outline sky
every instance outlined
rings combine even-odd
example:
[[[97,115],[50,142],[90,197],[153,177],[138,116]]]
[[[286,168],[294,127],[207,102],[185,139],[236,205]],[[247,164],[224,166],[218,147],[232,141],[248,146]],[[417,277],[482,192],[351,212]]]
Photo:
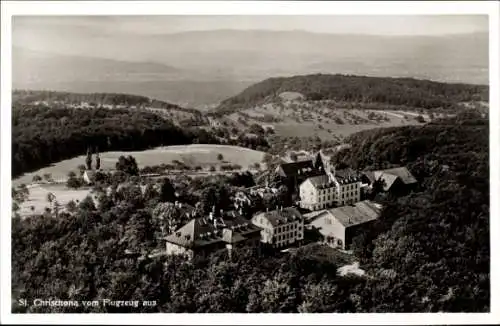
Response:
[[[18,16],[12,18],[13,40],[25,38],[42,37],[56,33],[60,35],[75,36],[103,34],[125,33],[144,34],[165,34],[189,31],[198,31],[225,29],[291,30],[300,30],[319,33],[350,34],[401,35],[438,35],[483,32],[488,31],[488,17],[484,15],[431,15],[409,16],[400,15],[388,16],[365,16],[359,15],[329,16],[239,16],[235,15],[219,16],[183,16],[174,16]]]

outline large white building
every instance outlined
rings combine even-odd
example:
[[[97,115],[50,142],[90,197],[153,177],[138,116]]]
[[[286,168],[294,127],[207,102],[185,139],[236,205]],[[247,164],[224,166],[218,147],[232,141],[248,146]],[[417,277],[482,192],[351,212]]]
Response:
[[[334,171],[332,176],[335,183],[336,189],[336,205],[341,206],[353,204],[361,200],[361,188],[362,182],[359,174],[351,169],[346,169],[342,170]]]
[[[331,180],[329,176],[325,174],[326,175],[317,176],[306,179],[299,187],[300,202],[300,206],[303,208],[308,209],[313,211],[321,209],[332,206],[336,204],[336,187],[335,182]]]
[[[361,200],[361,180],[358,174],[351,169],[347,169],[335,171],[335,168],[331,168],[326,164],[325,168],[326,174],[321,175],[308,178],[299,186],[300,204],[301,207],[312,211],[337,206],[342,206],[352,204]]]
[[[256,214],[251,220],[253,224],[262,229],[261,234],[261,241],[276,248],[283,248],[300,241],[304,240],[304,218],[296,208],[290,207],[285,208],[279,208],[275,210]]]

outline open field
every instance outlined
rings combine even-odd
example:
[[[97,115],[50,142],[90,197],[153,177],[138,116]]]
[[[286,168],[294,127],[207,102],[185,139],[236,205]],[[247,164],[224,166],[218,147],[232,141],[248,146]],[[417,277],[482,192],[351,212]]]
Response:
[[[375,110],[334,107],[334,104],[316,104],[308,102],[291,101],[280,103],[270,103],[231,114],[227,117],[239,128],[255,123],[261,125],[265,124],[273,126],[277,136],[294,137],[306,137],[317,136],[324,140],[339,140],[353,133],[368,129],[421,124],[414,119],[420,114],[406,112],[399,110]],[[424,119],[428,120],[428,116],[423,114]]]
[[[106,152],[100,153],[101,161],[101,167],[105,170],[114,169],[116,163],[121,155],[132,155],[137,161],[139,168],[147,166],[159,165],[163,163],[167,164],[171,164],[176,160],[190,166],[194,166],[198,165],[204,167],[222,164],[222,161],[218,160],[218,154],[222,154],[224,162],[241,165],[245,170],[251,165],[262,161],[265,152],[257,151],[237,146],[196,144],[192,145],[185,145],[162,147],[144,151],[124,152]],[[26,174],[12,181],[14,187],[23,183],[27,184],[31,183],[34,175],[42,176],[46,173],[51,173],[54,179],[64,179],[70,171],[77,171],[78,165],[85,163],[85,156],[80,156],[59,162],[34,172]]]
[[[86,196],[90,194],[90,189],[80,189],[76,190],[67,188],[64,184],[46,184],[42,185],[34,185],[29,187],[29,199],[20,205],[20,214],[22,217],[36,214],[42,214],[46,207],[51,207],[51,205],[47,199],[47,194],[52,193],[54,194],[59,204],[64,207],[70,200],[78,201],[82,201]]]

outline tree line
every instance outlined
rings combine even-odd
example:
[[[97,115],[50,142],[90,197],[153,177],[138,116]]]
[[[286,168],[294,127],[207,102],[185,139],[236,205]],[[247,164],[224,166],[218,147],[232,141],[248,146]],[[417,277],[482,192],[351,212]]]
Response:
[[[36,106],[28,107],[14,107],[12,114],[12,176],[16,177],[23,173],[33,171],[55,162],[84,154],[89,147],[102,151],[120,150],[124,151],[141,150],[161,146],[197,143],[218,143],[217,139],[207,131],[199,128],[181,128],[153,113],[126,109],[118,109],[112,110],[93,108],[85,110],[65,107],[55,108]]]
[[[472,111],[450,119],[441,119],[421,127],[416,126],[368,130],[348,137],[352,147],[341,151],[334,159],[334,164],[351,166],[361,169],[377,169],[406,165],[419,181],[420,188],[406,196],[379,195],[377,199],[385,205],[382,215],[373,229],[358,236],[354,241],[354,251],[371,273],[383,276],[385,285],[372,291],[373,298],[371,311],[469,311],[484,312],[489,310],[490,300],[489,182],[489,129],[488,120],[482,118]]]
[[[251,107],[265,103],[270,100],[277,99],[278,95],[284,92],[298,92],[306,96],[306,99],[311,101],[330,100],[369,103],[381,103],[427,109],[444,108],[453,108],[457,103],[467,101],[488,101],[489,87],[484,85],[453,84],[407,78],[372,77],[347,75],[314,74],[289,77],[270,78],[249,87],[239,94],[223,101],[217,109],[218,114],[234,112],[242,108]]]

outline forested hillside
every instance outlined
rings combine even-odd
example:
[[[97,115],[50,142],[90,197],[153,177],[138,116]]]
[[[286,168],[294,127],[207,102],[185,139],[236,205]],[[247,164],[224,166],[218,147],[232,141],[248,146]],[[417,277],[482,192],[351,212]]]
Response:
[[[14,218],[12,225],[12,299],[57,298],[64,300],[94,300],[108,298],[118,298],[126,300],[157,300],[153,307],[29,307],[12,306],[14,311],[44,312],[292,312],[489,312],[490,296],[488,122],[480,117],[462,115],[454,119],[443,120],[427,125],[368,131],[351,136],[352,148],[343,152],[336,161],[338,165],[347,163],[361,169],[392,164],[407,164],[422,185],[414,193],[398,198],[379,198],[386,206],[376,228],[355,238],[354,249],[369,277],[339,276],[336,271],[341,261],[320,261],[302,252],[271,255],[266,253],[235,252],[232,259],[224,255],[215,255],[208,259],[190,263],[179,257],[139,258],[125,254],[125,248],[142,248],[162,246],[153,235],[157,226],[151,208],[162,198],[160,194],[144,194],[133,188],[121,190],[120,196],[101,193],[101,203],[97,208],[87,199],[69,215],[47,216],[22,219]]]
[[[286,92],[297,92],[305,95],[307,100],[326,100],[347,101],[369,103],[382,103],[427,109],[438,108],[451,108],[459,102],[477,100],[488,101],[488,86],[480,85],[452,84],[406,78],[371,77],[346,75],[313,74],[289,77],[270,78],[249,87],[239,94],[222,102],[218,108],[218,112],[230,113],[241,109],[263,104],[277,99],[279,94]]]
[[[95,108],[83,109],[62,107],[58,108],[51,108],[43,106],[32,106],[24,108],[20,105],[12,110],[12,176],[15,177],[23,173],[35,170],[54,162],[84,154],[89,146],[100,151],[119,150],[139,150],[164,145],[187,144],[196,141],[200,143],[212,143],[216,142],[215,138],[203,130],[192,128],[181,128],[155,114],[142,110],[116,109],[112,110]]]
[[[65,105],[86,103],[91,106],[99,106],[106,105],[132,107],[148,107],[168,109],[182,110],[200,114],[198,110],[183,108],[177,105],[142,96],[118,93],[79,93],[52,91],[28,90],[14,90],[12,94],[12,102],[14,106],[29,105],[38,102],[59,103]]]
[[[407,165],[420,182],[420,190],[402,198],[381,198],[387,206],[376,228],[370,233],[358,237],[356,251],[373,270],[390,275],[387,287],[373,289],[373,305],[380,311],[390,311],[389,307],[398,311],[439,311],[489,311],[489,294],[490,238],[489,231],[489,140],[488,121],[475,114],[463,114],[451,119],[443,119],[421,127],[417,126],[371,130],[350,136],[352,147],[339,153],[335,163],[350,165],[357,168],[385,168],[394,165]],[[400,296],[407,297],[403,301]]]

